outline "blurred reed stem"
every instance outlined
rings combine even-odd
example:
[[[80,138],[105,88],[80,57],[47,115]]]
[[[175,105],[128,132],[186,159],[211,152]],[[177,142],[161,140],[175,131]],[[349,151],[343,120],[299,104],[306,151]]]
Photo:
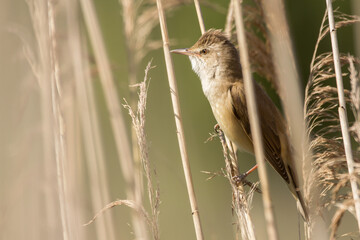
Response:
[[[205,31],[205,26],[202,15],[200,5],[198,0],[194,0],[194,2],[196,10],[197,15],[200,28],[202,34],[204,34],[206,30]]]
[[[50,83],[51,85],[51,98],[53,118],[53,129],[53,133],[55,148],[55,154],[57,178],[58,192],[59,203],[60,209],[60,216],[62,228],[63,240],[69,240],[68,217],[68,209],[65,193],[66,186],[65,182],[64,167],[67,156],[64,142],[66,134],[64,124],[64,118],[62,113],[61,104],[62,95],[60,83],[60,72],[58,59],[57,52],[57,47],[55,23],[54,3],[52,0],[48,0],[47,3],[48,22],[49,46],[51,73]]]
[[[305,224],[306,233],[310,239],[328,239],[327,232],[327,228],[325,220],[318,215],[317,208],[317,204],[320,199],[320,193],[313,183],[314,179],[312,168],[312,154],[309,147],[309,142],[307,138],[303,110],[303,98],[301,94],[300,80],[297,68],[285,12],[285,8],[283,0],[262,0],[262,6],[264,11],[267,27],[269,31],[274,64],[276,73],[279,80],[279,91],[290,132],[290,141],[293,152],[293,157],[296,169],[294,174],[298,176],[300,190],[305,196],[305,202],[308,206],[309,218],[309,222]],[[305,192],[303,186],[306,186]]]
[[[70,52],[69,56],[73,65],[75,80],[75,90],[77,98],[77,106],[80,120],[82,139],[85,149],[85,163],[89,172],[89,181],[92,209],[96,211],[101,208],[110,201],[109,186],[106,175],[106,163],[103,143],[101,139],[99,120],[97,115],[94,92],[92,84],[93,84],[88,61],[86,41],[82,38],[79,25],[79,21],[76,10],[72,10],[69,14],[69,42]],[[97,238],[115,239],[115,230],[114,223],[112,219],[112,213],[110,212],[104,216],[104,220],[99,222],[95,225]]]
[[[335,69],[337,88],[338,92],[339,105],[338,110],[340,119],[340,123],[345,152],[348,170],[350,177],[350,181],[354,202],[357,221],[359,230],[360,230],[360,204],[359,193],[356,176],[354,175],[355,169],[355,165],[353,157],[347,116],[346,107],[346,102],[345,100],[343,83],[341,66],[339,54],[338,44],[335,24],[332,5],[332,0],[326,0],[328,17],[330,32],[333,56]]]
[[[235,20],[237,36],[239,47],[240,59],[244,80],[244,84],[247,103],[247,108],[249,111],[249,116],[251,131],[254,142],[254,147],[256,159],[258,167],[259,177],[262,189],[263,195],[264,212],[267,225],[266,224],[269,239],[274,240],[278,239],[278,235],[275,223],[275,219],[272,207],[272,201],[271,201],[269,185],[265,162],[261,128],[259,120],[254,87],[250,65],[244,23],[243,21],[242,6],[238,0],[233,0],[234,2],[233,6],[235,9]]]
[[[119,2],[122,6],[122,12],[125,37],[126,53],[127,57],[128,75],[128,81],[130,86],[131,86],[137,83],[137,77],[138,61],[136,61],[136,55],[135,36],[136,14],[140,13],[136,10],[139,8],[139,4],[134,0],[119,0]],[[131,139],[132,153],[134,164],[135,169],[134,176],[140,184],[143,187],[142,173],[140,169],[141,167],[141,163],[139,153],[139,149],[137,141],[136,132],[134,128],[131,128]],[[137,101],[136,88],[131,87],[129,88],[130,96],[130,106],[135,109]],[[139,200],[142,201],[143,188],[141,186],[141,197],[139,197]],[[142,206],[142,202],[137,203]]]
[[[54,178],[55,170],[54,165],[55,151],[54,146],[55,142],[54,131],[54,122],[52,108],[52,84],[50,80],[52,78],[51,71],[52,68],[50,55],[51,41],[50,42],[48,11],[47,1],[41,0],[27,0],[28,5],[36,40],[36,49],[37,59],[30,57],[29,52],[27,58],[34,75],[37,79],[39,84],[40,90],[41,116],[42,120],[41,124],[42,130],[43,155],[41,164],[42,168],[38,174],[42,175],[36,180],[40,180],[37,184],[41,184],[41,189],[44,189],[44,195],[43,199],[37,198],[44,205],[39,208],[36,217],[32,220],[36,222],[35,226],[44,226],[44,230],[35,229],[37,237],[51,239],[54,235],[61,234],[63,229],[59,225],[56,219],[57,217],[59,206],[57,201],[59,198],[56,181]]]
[[[196,236],[196,240],[203,240],[204,238],[202,230],[199,212],[195,193],[193,185],[190,166],[186,148],[186,146],[183,126],[182,123],[180,105],[178,94],[178,90],[173,67],[172,59],[170,55],[168,34],[166,22],[162,4],[161,0],[157,0],[157,5],[159,17],[161,31],[163,43],[163,47],[166,66],[170,90],[171,97],[175,119],[178,140],[181,157],[184,171],[187,188],[191,207]]]
[[[95,57],[99,72],[101,81],[105,95],[105,99],[110,115],[110,120],[114,135],[116,148],[122,171],[124,177],[127,185],[127,199],[134,200],[136,203],[141,203],[141,184],[135,176],[133,158],[129,140],[127,135],[125,123],[122,114],[122,110],[120,106],[115,84],[114,83],[109,61],[105,48],[100,29],[97,19],[94,7],[91,0],[82,0],[80,1],[86,24],[94,51]],[[134,211],[132,217],[132,226],[134,229],[135,237],[139,239],[149,239],[144,218],[139,213],[139,211]]]

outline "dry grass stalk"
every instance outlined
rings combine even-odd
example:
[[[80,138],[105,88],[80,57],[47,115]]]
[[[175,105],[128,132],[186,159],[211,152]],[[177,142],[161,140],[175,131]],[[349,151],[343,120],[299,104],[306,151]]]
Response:
[[[120,206],[124,205],[134,210],[147,221],[148,224],[150,224],[151,220],[143,206],[137,204],[135,201],[131,200],[117,200],[108,204],[104,207],[98,212],[96,214],[90,221],[84,224],[83,225],[83,226],[87,226],[90,224],[91,224],[100,216],[106,211],[116,206]]]
[[[141,196],[142,188],[137,178],[134,178],[134,165],[129,140],[126,132],[126,128],[121,109],[117,92],[113,80],[113,78],[102,37],[100,29],[92,2],[87,0],[82,0],[80,1],[85,20],[85,21],[90,37],[99,71],[101,81],[105,94],[105,98],[108,109],[110,113],[110,120],[113,130],[116,147],[123,175],[127,184],[127,198],[135,201],[136,202],[141,202]],[[148,239],[148,235],[145,223],[141,217],[136,212],[133,216],[133,225],[136,237],[142,239]]]
[[[305,124],[303,116],[303,98],[301,95],[300,81],[295,59],[285,12],[284,2],[281,0],[268,0],[262,2],[262,6],[270,39],[273,56],[273,61],[277,78],[279,83],[279,95],[282,101],[287,122],[289,127],[290,145],[292,146],[294,163],[296,167],[295,172],[299,181],[300,189],[302,193],[304,182],[310,179],[311,167],[311,152],[308,151],[308,140],[305,131]],[[316,215],[308,216],[315,224],[317,229],[326,229],[322,221],[317,221]],[[308,200],[305,195],[305,203],[308,207],[310,215],[314,213],[311,210],[312,206],[308,205]],[[316,195],[316,189],[312,189],[310,196]],[[318,239],[322,239],[320,235]]]
[[[254,226],[251,219],[250,212],[250,208],[254,191],[256,188],[256,184],[247,194],[244,190],[242,183],[236,183],[235,178],[239,176],[236,156],[234,152],[229,150],[228,145],[223,132],[219,128],[218,132],[218,136],[222,145],[225,162],[226,168],[226,176],[228,179],[231,186],[232,192],[232,208],[236,215],[236,226],[237,232],[239,229],[243,240],[255,240]]]
[[[84,160],[89,172],[89,185],[91,186],[89,190],[91,198],[92,209],[97,210],[103,207],[104,204],[110,202],[109,186],[106,175],[106,162],[104,154],[104,147],[101,138],[100,126],[96,108],[95,97],[91,79],[90,68],[88,60],[87,44],[81,36],[81,32],[79,26],[78,11],[76,11],[76,5],[71,0],[67,2],[69,11],[67,10],[69,22],[68,28],[69,42],[69,57],[73,66],[74,76],[75,91],[77,98],[77,104],[82,137],[85,151]],[[112,213],[109,213],[105,216],[104,221],[100,221],[95,225],[97,238],[115,239],[115,231],[114,223],[111,217]],[[77,222],[84,221],[81,217]],[[81,181],[78,175],[77,183]],[[79,191],[78,189],[76,200],[79,196]],[[78,167],[82,163],[76,163]],[[80,210],[78,206],[76,210]]]
[[[343,83],[341,66],[338,45],[336,31],[335,22],[333,14],[332,4],[331,0],[326,0],[327,8],[331,39],[335,70],[337,86],[339,102],[339,106],[338,111],[339,111],[340,123],[345,151],[346,158],[350,177],[350,182],[354,200],[356,215],[359,230],[360,232],[360,200],[356,178],[354,175],[355,170],[354,161],[352,153],[351,143],[349,131],[348,124],[346,109],[346,104],[345,100]]]
[[[55,161],[55,157],[59,160],[61,152],[55,153],[55,139],[59,145],[59,135],[55,136],[60,125],[55,125],[54,113],[58,109],[53,109],[55,103],[52,92],[55,86],[53,72],[51,72],[54,66],[50,63],[54,60],[51,56],[52,47],[50,27],[49,22],[49,9],[46,1],[27,1],[36,39],[36,51],[32,52],[30,48],[26,48],[25,54],[33,72],[38,81],[40,89],[40,96],[42,120],[42,124],[43,160],[39,162],[43,167],[40,171],[35,174],[39,175],[40,184],[44,184],[40,187],[44,190],[44,206],[38,211],[41,211],[34,220],[38,219],[42,219],[42,223],[47,231],[38,230],[38,235],[48,238],[53,238],[53,236],[60,234],[65,235],[68,233],[66,229],[66,221],[64,213],[61,218],[63,224],[58,224],[57,220],[59,206],[58,200],[63,198],[62,193],[56,189],[62,182],[62,178],[56,183],[54,176],[56,174]],[[39,227],[41,225],[37,223]]]
[[[52,110],[54,122],[53,131],[54,131],[55,155],[57,176],[58,190],[58,194],[60,209],[60,215],[62,227],[63,239],[67,240],[69,239],[68,214],[68,207],[66,201],[65,191],[66,187],[65,180],[64,167],[67,156],[64,140],[65,140],[64,135],[66,135],[64,124],[64,118],[62,113],[61,104],[61,99],[60,72],[58,59],[57,52],[57,45],[55,24],[54,1],[48,0],[47,3],[48,13],[49,29],[48,33],[49,35],[50,47],[49,51],[50,55],[51,71],[50,80],[51,84],[51,88]]]
[[[162,4],[161,0],[157,0],[157,3],[160,25],[162,35],[163,43],[164,54],[168,77],[172,102],[174,113],[180,152],[183,166],[188,193],[191,207],[192,213],[196,236],[197,240],[201,240],[204,239],[202,231],[201,222],[194,189],[192,179],[189,161],[186,148],[184,133],[181,117],[181,113],[177,87],[173,66],[172,59],[170,55],[168,33]]]
[[[254,87],[250,65],[248,50],[245,33],[245,29],[244,25],[242,12],[242,8],[238,0],[234,0],[235,14],[235,20],[237,32],[237,36],[239,45],[240,58],[244,79],[244,83],[247,102],[247,107],[249,111],[249,115],[251,131],[254,141],[254,146],[260,181],[263,193],[264,212],[267,225],[268,238],[274,240],[278,239],[278,235],[277,230],[275,225],[275,221],[270,194],[268,178],[266,171],[265,159],[264,154],[261,129],[259,121],[255,94]]]
[[[134,85],[138,82],[137,77],[138,68],[143,59],[150,51],[161,47],[161,41],[151,39],[150,35],[159,22],[156,4],[154,0],[119,0],[119,3],[122,7],[122,14],[123,20],[126,50],[127,55],[128,77],[128,81],[130,85]],[[131,132],[132,152],[135,165],[135,177],[142,187],[141,161],[139,154],[136,132],[132,127]],[[166,2],[164,7],[165,9],[174,10],[177,6],[191,2],[191,0],[172,0]],[[135,108],[137,103],[136,88],[130,88],[130,98],[129,102],[131,107]],[[143,190],[141,187],[141,195],[143,194]],[[142,201],[142,197],[138,199]]]
[[[152,230],[153,239],[159,239],[159,204],[160,206],[159,187],[157,182],[156,189],[154,189],[153,177],[156,177],[156,171],[151,169],[151,164],[149,158],[148,146],[146,138],[145,127],[145,114],[147,98],[148,87],[150,79],[148,77],[148,73],[151,68],[151,60],[146,67],[145,72],[144,81],[139,84],[134,85],[133,87],[139,87],[139,97],[137,109],[136,114],[131,107],[126,101],[124,106],[128,111],[132,119],[133,126],[135,130],[138,145],[140,152],[140,157],[145,175],[147,182],[148,197],[149,199],[151,211],[151,217],[149,217],[148,222]]]
[[[205,26],[202,15],[200,5],[198,0],[194,0],[194,2],[196,10],[197,15],[200,28],[201,29],[201,33],[204,34],[206,30],[205,31]]]

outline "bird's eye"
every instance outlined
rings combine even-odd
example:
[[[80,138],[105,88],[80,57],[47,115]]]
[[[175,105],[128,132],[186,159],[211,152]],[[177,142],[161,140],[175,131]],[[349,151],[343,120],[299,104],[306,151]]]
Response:
[[[200,52],[200,54],[207,54],[208,53],[208,49],[202,49]]]

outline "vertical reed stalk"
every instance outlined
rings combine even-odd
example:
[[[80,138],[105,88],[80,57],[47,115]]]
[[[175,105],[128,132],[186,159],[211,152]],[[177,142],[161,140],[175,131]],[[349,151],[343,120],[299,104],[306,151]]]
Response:
[[[37,217],[42,217],[42,222],[46,230],[39,231],[37,235],[51,239],[54,235],[58,235],[59,225],[56,219],[57,215],[57,211],[59,207],[56,198],[59,195],[56,192],[56,181],[53,176],[55,170],[53,161],[55,156],[54,151],[54,134],[53,130],[54,126],[54,122],[52,109],[51,80],[51,63],[50,53],[51,43],[49,37],[49,33],[47,1],[43,0],[39,0],[33,1],[27,0],[27,2],[30,12],[36,40],[36,45],[38,53],[38,59],[28,58],[33,72],[39,83],[40,89],[42,128],[43,158],[42,163],[43,167],[41,171],[42,176],[40,177],[42,186],[44,190],[44,199],[38,199],[44,203],[44,213],[38,213]]]
[[[259,170],[259,176],[262,189],[263,193],[263,201],[265,214],[265,218],[267,223],[267,230],[269,239],[274,240],[278,239],[278,235],[277,230],[275,225],[275,221],[270,194],[269,185],[265,162],[262,138],[262,134],[258,115],[254,85],[251,72],[247,45],[246,40],[245,29],[243,19],[242,11],[242,7],[238,0],[232,0],[236,2],[232,5],[235,7],[235,21],[237,32],[237,36],[239,45],[239,49],[240,57],[244,79],[244,84],[247,102],[247,107],[249,111],[249,115],[251,131],[254,142],[255,155]]]
[[[134,0],[118,0],[122,6],[122,13],[124,26],[124,30],[126,41],[125,40],[127,58],[128,72],[128,81],[130,86],[137,83],[137,76],[138,62],[136,59],[136,37],[134,37],[135,33],[136,17],[135,15],[140,13],[136,10],[139,4]],[[139,182],[142,187],[143,183],[141,169],[141,163],[139,153],[139,149],[137,141],[136,132],[134,128],[131,128],[132,155],[135,167],[134,177]],[[135,109],[137,96],[136,95],[136,88],[130,88],[130,106]],[[141,187],[140,192],[141,196],[138,200],[142,201],[143,190]],[[142,205],[142,202],[138,202],[139,205]]]
[[[197,204],[196,197],[193,185],[190,167],[189,161],[186,148],[185,140],[184,131],[182,123],[180,105],[178,94],[177,85],[174,72],[172,60],[169,49],[169,41],[167,28],[162,4],[161,0],[157,0],[157,5],[162,36],[163,43],[163,47],[165,60],[169,83],[171,96],[177,131],[177,134],[180,152],[184,171],[187,188],[191,207],[192,213],[196,236],[197,240],[204,240],[201,224],[199,212]]]
[[[342,134],[344,145],[345,153],[350,177],[350,181],[354,202],[357,221],[359,230],[360,230],[360,203],[358,187],[356,177],[354,174],[355,170],[354,164],[354,160],[352,154],[351,142],[350,137],[347,117],[346,108],[346,103],[344,93],[342,74],[338,45],[336,30],[333,12],[332,4],[331,0],[326,0],[328,16],[330,32],[332,48],[333,55],[337,86],[339,102],[339,107],[338,109]]]
[[[110,202],[109,185],[106,177],[105,164],[106,164],[97,115],[96,114],[96,107],[90,72],[90,68],[86,59],[87,47],[82,38],[79,26],[79,20],[77,17],[76,4],[73,4],[71,0],[66,1],[69,9],[68,14],[69,28],[68,26],[69,44],[70,53],[69,57],[73,67],[74,75],[75,92],[77,97],[77,105],[82,131],[82,138],[84,142],[86,163],[89,173],[89,180],[92,208],[96,210],[100,209],[106,203]],[[97,238],[115,239],[115,235],[114,224],[111,217],[111,212],[105,215],[104,221],[100,221],[95,225]]]
[[[102,85],[105,93],[105,98],[108,109],[110,113],[110,119],[113,131],[117,151],[123,175],[127,184],[127,199],[135,200],[136,203],[142,202],[141,199],[141,188],[140,183],[137,178],[134,178],[134,166],[132,154],[124,120],[122,114],[122,110],[119,103],[119,100],[114,83],[109,61],[106,52],[99,25],[97,19],[94,7],[91,0],[81,0],[82,11],[84,15],[87,28],[89,32],[91,42],[93,47]],[[148,239],[148,234],[144,218],[140,216],[139,211],[134,211],[132,218],[136,238],[141,239]]]
[[[55,146],[55,154],[57,177],[58,190],[58,194],[60,209],[60,216],[62,228],[63,239],[68,240],[69,238],[68,226],[67,207],[65,193],[66,186],[65,182],[64,169],[64,163],[66,160],[67,155],[66,153],[64,139],[65,131],[64,124],[64,120],[61,108],[61,100],[62,96],[61,91],[59,71],[60,71],[57,53],[57,43],[56,38],[55,19],[53,1],[51,0],[47,0],[48,27],[48,31],[50,43],[50,48],[49,50],[50,54],[51,76],[50,82],[51,86],[51,95],[52,111],[54,122],[53,130],[55,134],[53,134]]]
[[[206,30],[205,31],[205,26],[202,15],[200,5],[198,0],[194,0],[194,2],[196,10],[197,15],[200,28],[202,34],[204,34]]]
[[[264,10],[267,26],[270,33],[271,46],[273,50],[273,58],[276,71],[280,83],[280,95],[291,132],[290,133],[290,140],[295,149],[294,154],[295,154],[294,158],[296,162],[297,169],[300,169],[304,156],[303,149],[307,149],[307,141],[305,135],[305,127],[303,113],[303,102],[300,89],[300,80],[296,66],[296,62],[293,53],[293,49],[289,33],[285,12],[284,4],[282,0],[263,0],[262,3]],[[308,176],[304,176],[305,179]]]

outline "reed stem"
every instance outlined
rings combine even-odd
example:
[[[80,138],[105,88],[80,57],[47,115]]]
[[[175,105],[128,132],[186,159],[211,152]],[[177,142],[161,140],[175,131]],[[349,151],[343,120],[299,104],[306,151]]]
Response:
[[[345,152],[350,178],[350,182],[353,195],[354,202],[357,221],[359,230],[360,230],[360,203],[358,187],[356,177],[354,174],[355,170],[354,161],[352,153],[351,143],[349,131],[348,121],[346,111],[346,102],[345,100],[343,83],[341,66],[339,53],[337,37],[335,23],[333,12],[332,4],[331,0],[326,0],[328,16],[332,48],[334,63],[336,78],[337,88],[338,92],[339,104],[338,113],[339,111],[340,122],[343,139]]]
[[[201,224],[199,212],[195,193],[193,185],[190,166],[186,148],[184,132],[181,116],[180,103],[178,95],[178,91],[173,66],[172,59],[170,55],[168,34],[166,22],[162,4],[161,0],[157,0],[157,5],[162,36],[164,54],[170,89],[171,97],[175,119],[178,140],[181,157],[184,171],[187,188],[191,207],[192,213],[196,236],[197,240],[204,240]]]
[[[205,26],[202,15],[200,5],[198,0],[194,0],[194,2],[196,10],[197,15],[200,28],[202,34],[204,34],[206,30],[205,31]]]
[[[262,138],[262,134],[258,114],[254,85],[251,71],[245,30],[242,11],[242,6],[238,0],[234,0],[235,14],[235,21],[237,32],[237,37],[239,46],[240,58],[244,80],[244,84],[247,103],[247,107],[249,111],[249,115],[251,131],[254,142],[254,147],[256,159],[258,167],[259,176],[263,194],[264,213],[267,225],[266,224],[269,240],[275,240],[279,238],[275,224],[275,219],[272,207],[272,203],[270,195],[268,176],[267,176]]]

